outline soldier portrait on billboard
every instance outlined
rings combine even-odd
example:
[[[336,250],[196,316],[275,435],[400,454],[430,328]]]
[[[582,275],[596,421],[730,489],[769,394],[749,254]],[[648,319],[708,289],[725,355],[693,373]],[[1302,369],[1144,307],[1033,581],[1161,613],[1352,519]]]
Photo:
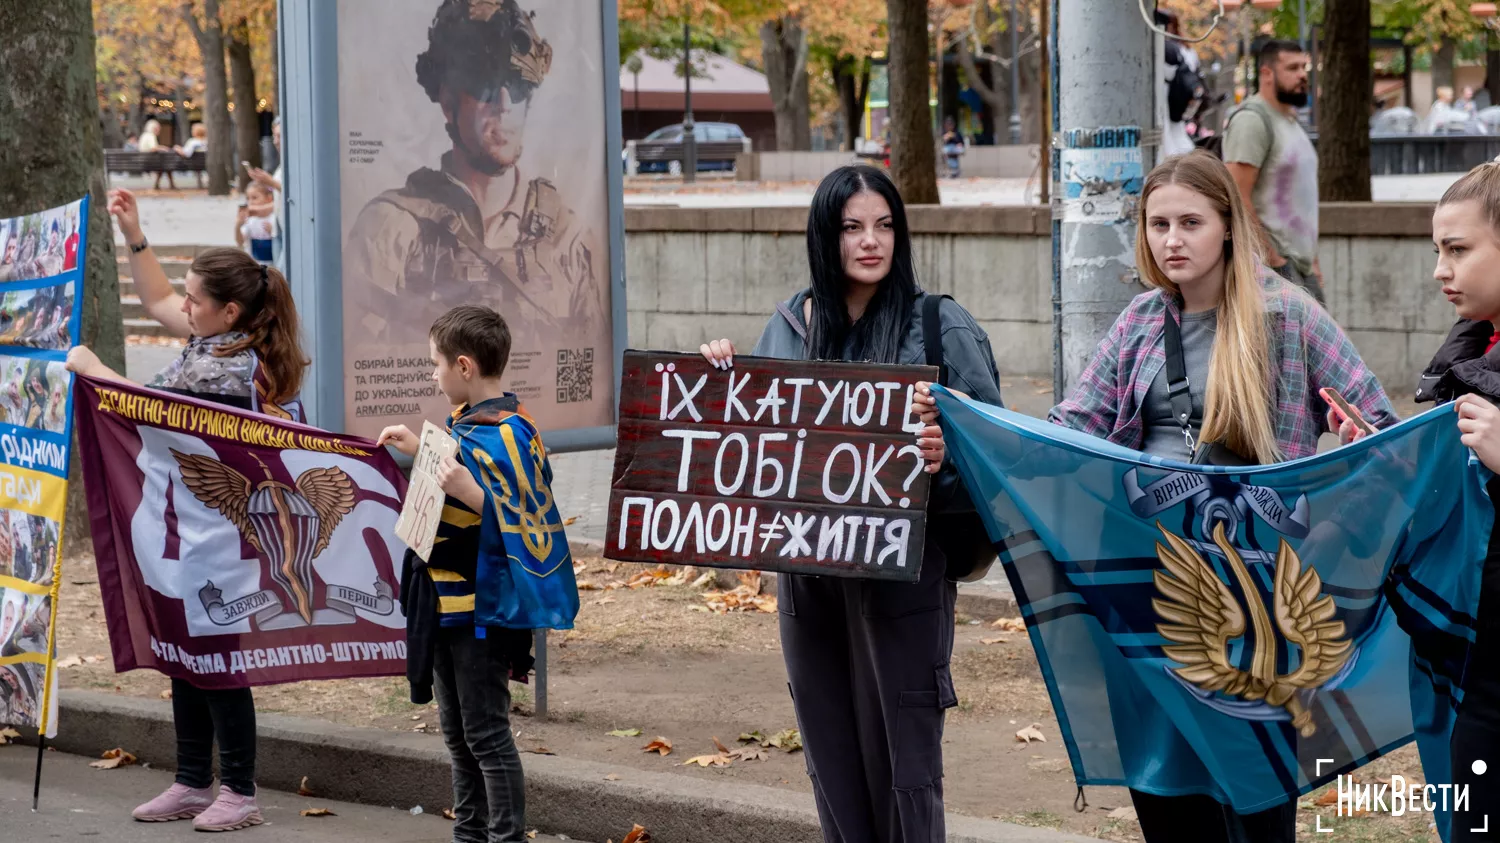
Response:
[[[456,305],[477,303],[495,307],[510,324],[518,350],[552,348],[564,337],[590,332],[607,317],[608,255],[551,180],[528,173],[522,139],[533,99],[543,89],[554,59],[552,46],[536,28],[533,14],[513,0],[442,0],[428,30],[427,47],[416,59],[416,78],[427,98],[439,106],[451,146],[436,164],[411,172],[402,186],[381,193],[362,207],[345,244],[344,276],[363,285],[357,303],[364,312],[346,316],[346,327],[364,334],[360,339],[398,343],[424,342],[432,320]]]

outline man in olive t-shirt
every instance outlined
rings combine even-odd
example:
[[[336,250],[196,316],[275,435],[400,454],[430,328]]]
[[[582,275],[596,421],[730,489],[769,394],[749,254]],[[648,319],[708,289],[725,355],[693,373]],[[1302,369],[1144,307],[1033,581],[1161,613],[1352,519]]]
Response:
[[[1267,264],[1289,280],[1306,288],[1320,303],[1324,300],[1321,272],[1317,260],[1319,198],[1317,180],[1317,154],[1310,139],[1295,117],[1295,109],[1307,104],[1309,56],[1294,42],[1270,41],[1258,52],[1259,92],[1245,101],[1230,117],[1223,143],[1223,158],[1262,231],[1262,243]]]

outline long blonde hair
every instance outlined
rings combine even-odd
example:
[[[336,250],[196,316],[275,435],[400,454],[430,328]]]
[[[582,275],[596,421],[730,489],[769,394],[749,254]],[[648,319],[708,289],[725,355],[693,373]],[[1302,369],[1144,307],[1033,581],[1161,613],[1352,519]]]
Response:
[[[1209,153],[1201,150],[1166,160],[1147,176],[1139,203],[1135,259],[1144,283],[1181,298],[1181,290],[1158,267],[1148,241],[1147,205],[1154,190],[1176,184],[1204,196],[1223,217],[1230,236],[1224,245],[1225,269],[1223,295],[1217,309],[1217,327],[1208,370],[1200,441],[1222,443],[1233,451],[1262,465],[1277,462],[1283,455],[1275,434],[1273,399],[1273,374],[1269,350],[1270,340],[1266,320],[1265,291],[1259,278],[1258,236],[1226,165]]]

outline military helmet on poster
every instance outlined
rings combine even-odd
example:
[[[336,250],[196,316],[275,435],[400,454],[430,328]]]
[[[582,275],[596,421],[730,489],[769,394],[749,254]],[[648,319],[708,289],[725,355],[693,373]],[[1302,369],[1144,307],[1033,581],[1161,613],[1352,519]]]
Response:
[[[443,0],[429,29],[429,47],[416,59],[417,80],[433,102],[439,102],[441,88],[445,83],[478,99],[494,99],[502,88],[510,90],[512,102],[526,101],[550,70],[553,49],[536,31],[532,13],[524,12],[515,0]]]

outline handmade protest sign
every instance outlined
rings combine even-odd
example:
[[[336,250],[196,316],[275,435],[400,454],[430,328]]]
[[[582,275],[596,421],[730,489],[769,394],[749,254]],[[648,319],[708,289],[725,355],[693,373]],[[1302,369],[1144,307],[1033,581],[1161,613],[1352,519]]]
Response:
[[[765,570],[915,582],[921,563],[929,480],[914,436],[921,424],[908,413],[914,383],[937,379],[932,367],[789,361],[737,356],[732,370],[718,370],[699,355],[630,351],[625,352],[617,452],[610,499],[605,556],[616,560]]]
[[[429,560],[436,537],[446,496],[438,484],[437,471],[443,459],[454,456],[458,450],[457,442],[447,432],[428,421],[424,421],[419,450],[414,461],[406,498],[395,528],[397,534],[424,562]]]
[[[87,255],[88,197],[62,206],[0,221],[0,725],[33,726],[50,738],[57,734],[56,614],[60,580],[62,535],[72,437],[71,378],[64,365],[68,349],[79,342],[84,276],[80,255]]]
[[[390,453],[371,442],[175,394],[81,376],[76,379],[80,449],[101,590],[116,671],[151,668],[209,690],[317,679],[402,675],[406,669],[405,622],[397,599],[397,565],[404,551],[394,532],[405,483]]]

